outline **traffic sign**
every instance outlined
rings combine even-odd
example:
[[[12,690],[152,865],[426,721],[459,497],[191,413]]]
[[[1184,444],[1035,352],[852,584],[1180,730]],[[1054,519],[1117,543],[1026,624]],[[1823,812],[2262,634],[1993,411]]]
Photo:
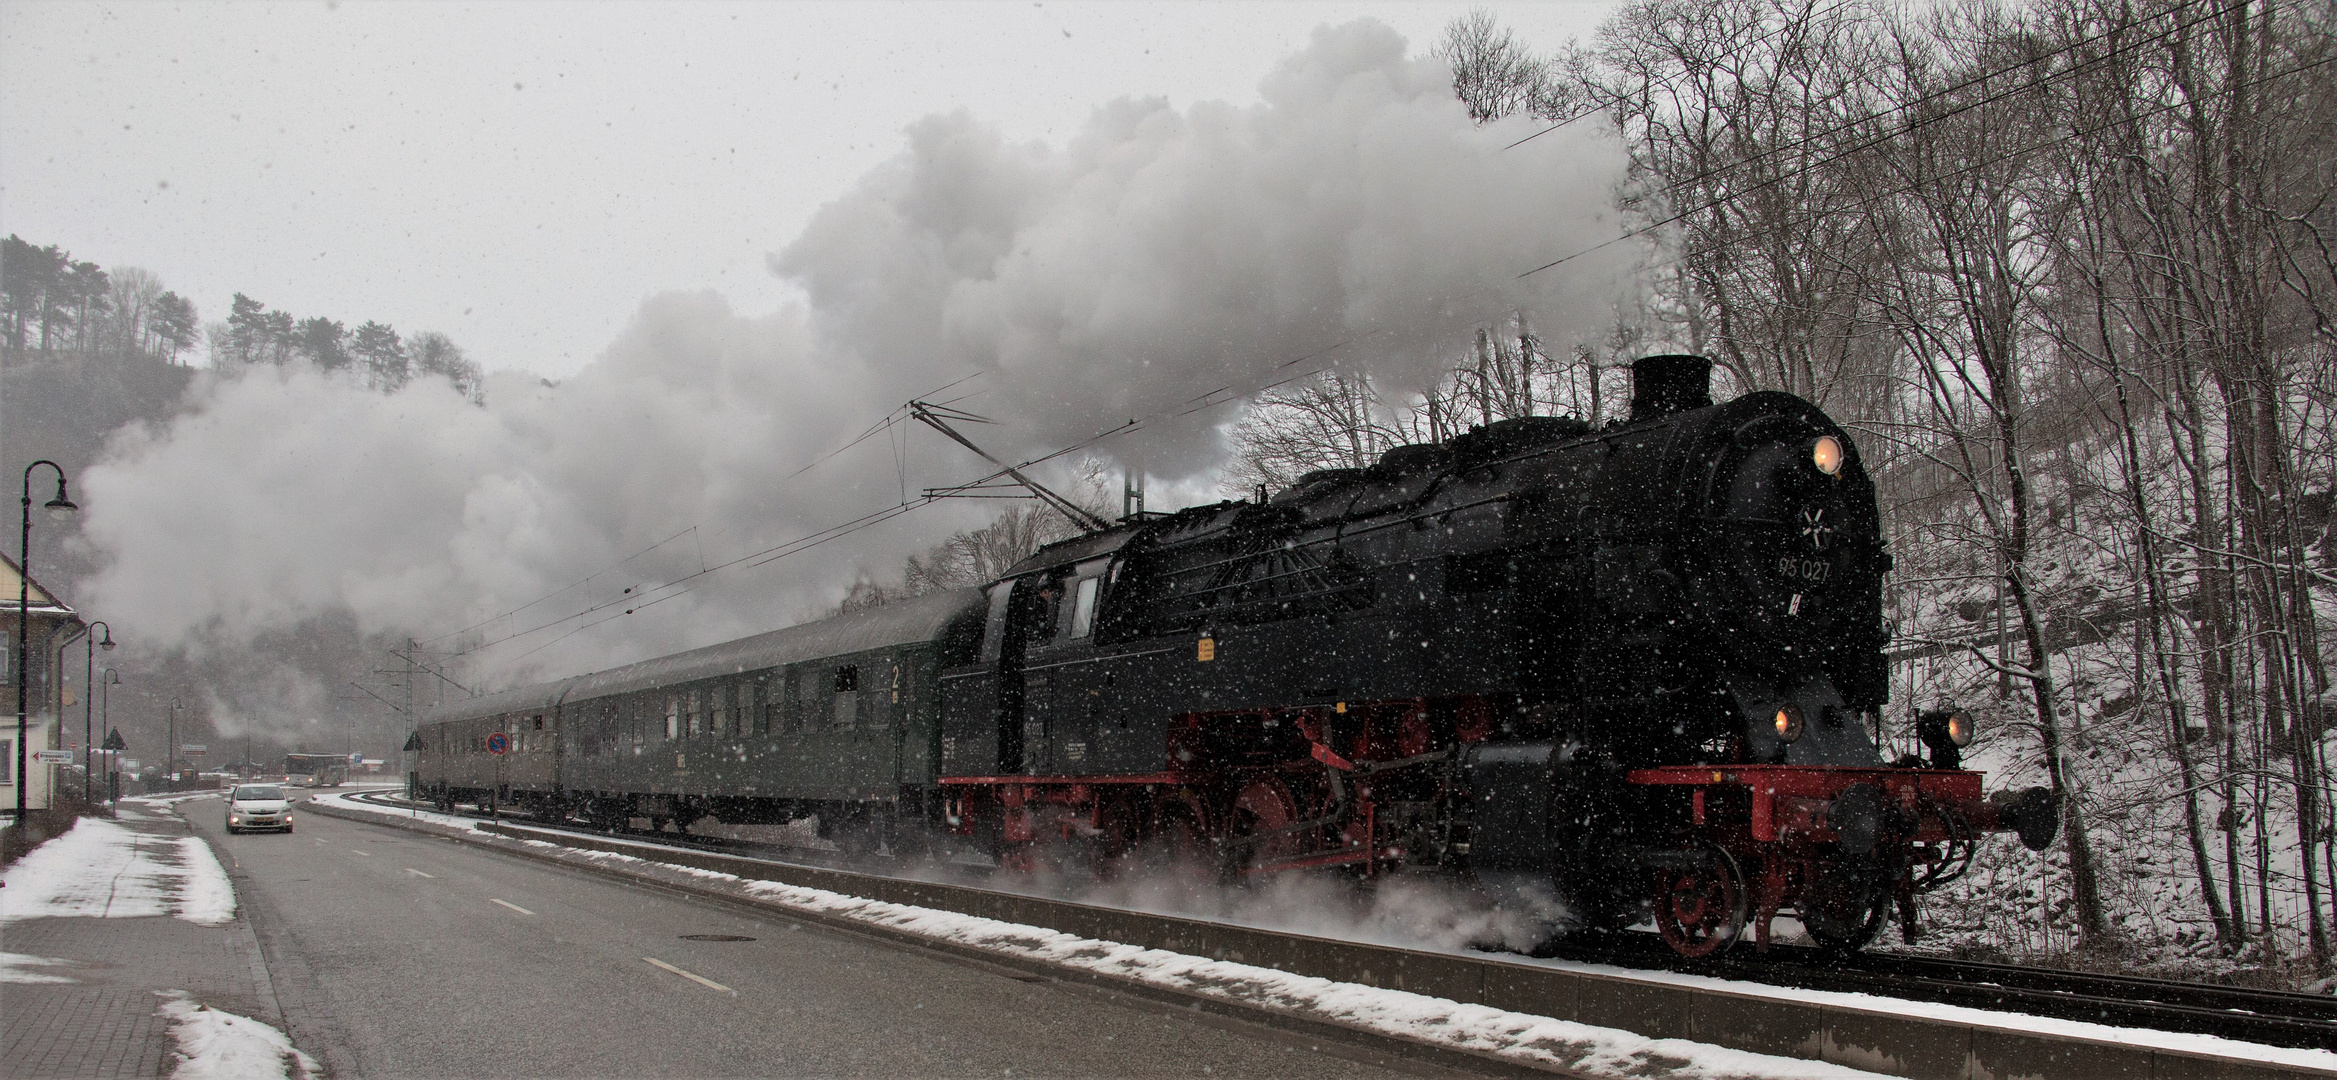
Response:
[[[74,753],[70,750],[58,750],[42,749],[34,752],[33,757],[39,764],[60,765],[71,765],[74,760]]]
[[[184,756],[204,756],[207,751],[207,744],[183,744],[179,752]]]
[[[350,754],[350,762],[354,765],[361,765],[363,762],[363,756],[361,752],[354,752]]]
[[[121,751],[126,750],[126,744],[117,729],[113,729],[102,745],[102,749],[110,751]]]
[[[486,748],[489,753],[496,755],[505,754],[509,748],[509,736],[505,733],[497,732],[487,736]]]

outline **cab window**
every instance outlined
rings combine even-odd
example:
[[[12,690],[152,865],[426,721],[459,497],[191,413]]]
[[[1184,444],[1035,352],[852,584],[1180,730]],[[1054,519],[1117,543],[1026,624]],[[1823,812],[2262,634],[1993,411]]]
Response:
[[[1099,577],[1087,576],[1079,579],[1073,597],[1069,637],[1076,639],[1089,637],[1093,632],[1095,608],[1101,581]]]

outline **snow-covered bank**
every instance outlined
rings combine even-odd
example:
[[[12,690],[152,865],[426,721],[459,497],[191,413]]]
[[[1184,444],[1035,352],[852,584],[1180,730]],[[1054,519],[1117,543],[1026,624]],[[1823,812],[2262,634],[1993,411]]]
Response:
[[[83,818],[68,832],[29,852],[8,868],[0,894],[0,924],[45,917],[125,918],[169,915],[204,925],[221,925],[233,920],[236,899],[226,873],[201,838],[153,836],[104,819]]]
[[[261,1022],[201,1005],[181,990],[160,993],[164,1000],[158,1011],[171,1022],[171,1033],[176,1049],[172,1080],[303,1080],[324,1075],[317,1061],[294,1047],[282,1032]]]

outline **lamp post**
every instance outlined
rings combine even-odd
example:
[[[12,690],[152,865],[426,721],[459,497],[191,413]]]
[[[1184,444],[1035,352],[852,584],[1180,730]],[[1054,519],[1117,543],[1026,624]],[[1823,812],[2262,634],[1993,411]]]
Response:
[[[103,701],[100,707],[100,722],[110,727],[110,686],[120,683],[118,671],[110,667],[104,670],[102,679],[99,684]],[[118,752],[109,743],[107,750],[109,769],[109,805],[118,798]]]
[[[69,499],[65,472],[55,462],[42,458],[28,465],[24,471],[19,571],[20,582],[16,677],[17,691],[17,725],[15,774],[16,784],[15,823],[23,829],[27,814],[28,778],[26,772],[28,757],[25,743],[28,729],[29,599],[30,562],[29,543],[31,524],[31,475],[39,467],[45,464],[57,473],[57,495],[44,505],[54,520],[69,520],[78,507]]]
[[[95,750],[93,716],[94,703],[87,696],[87,687],[93,685],[94,653],[99,645],[94,634],[85,634],[85,677],[84,682],[85,730],[83,763],[84,767],[84,803],[92,802],[93,767]],[[104,628],[103,648],[109,652],[116,647],[110,635],[110,626],[104,620],[96,620],[90,624],[90,629]]]
[[[175,782],[176,719],[181,706],[178,698],[174,696],[169,717],[168,740],[166,744],[166,774],[164,781],[167,791],[175,791]]]

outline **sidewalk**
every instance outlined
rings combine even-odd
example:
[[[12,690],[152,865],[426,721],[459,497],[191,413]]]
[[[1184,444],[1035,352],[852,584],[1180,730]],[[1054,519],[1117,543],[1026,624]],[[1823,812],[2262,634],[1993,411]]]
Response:
[[[226,922],[224,901],[204,894],[209,883],[182,841],[192,836],[186,822],[161,807],[126,803],[121,820],[88,824],[73,854],[91,853],[75,878],[43,891],[16,880],[0,892],[0,954],[0,989],[0,1073],[12,1078],[166,1076],[173,1061],[170,1022],[159,1013],[169,991],[184,991],[194,1002],[282,1028],[283,1020],[252,929],[239,910]],[[52,845],[77,841],[71,835],[51,841]]]

